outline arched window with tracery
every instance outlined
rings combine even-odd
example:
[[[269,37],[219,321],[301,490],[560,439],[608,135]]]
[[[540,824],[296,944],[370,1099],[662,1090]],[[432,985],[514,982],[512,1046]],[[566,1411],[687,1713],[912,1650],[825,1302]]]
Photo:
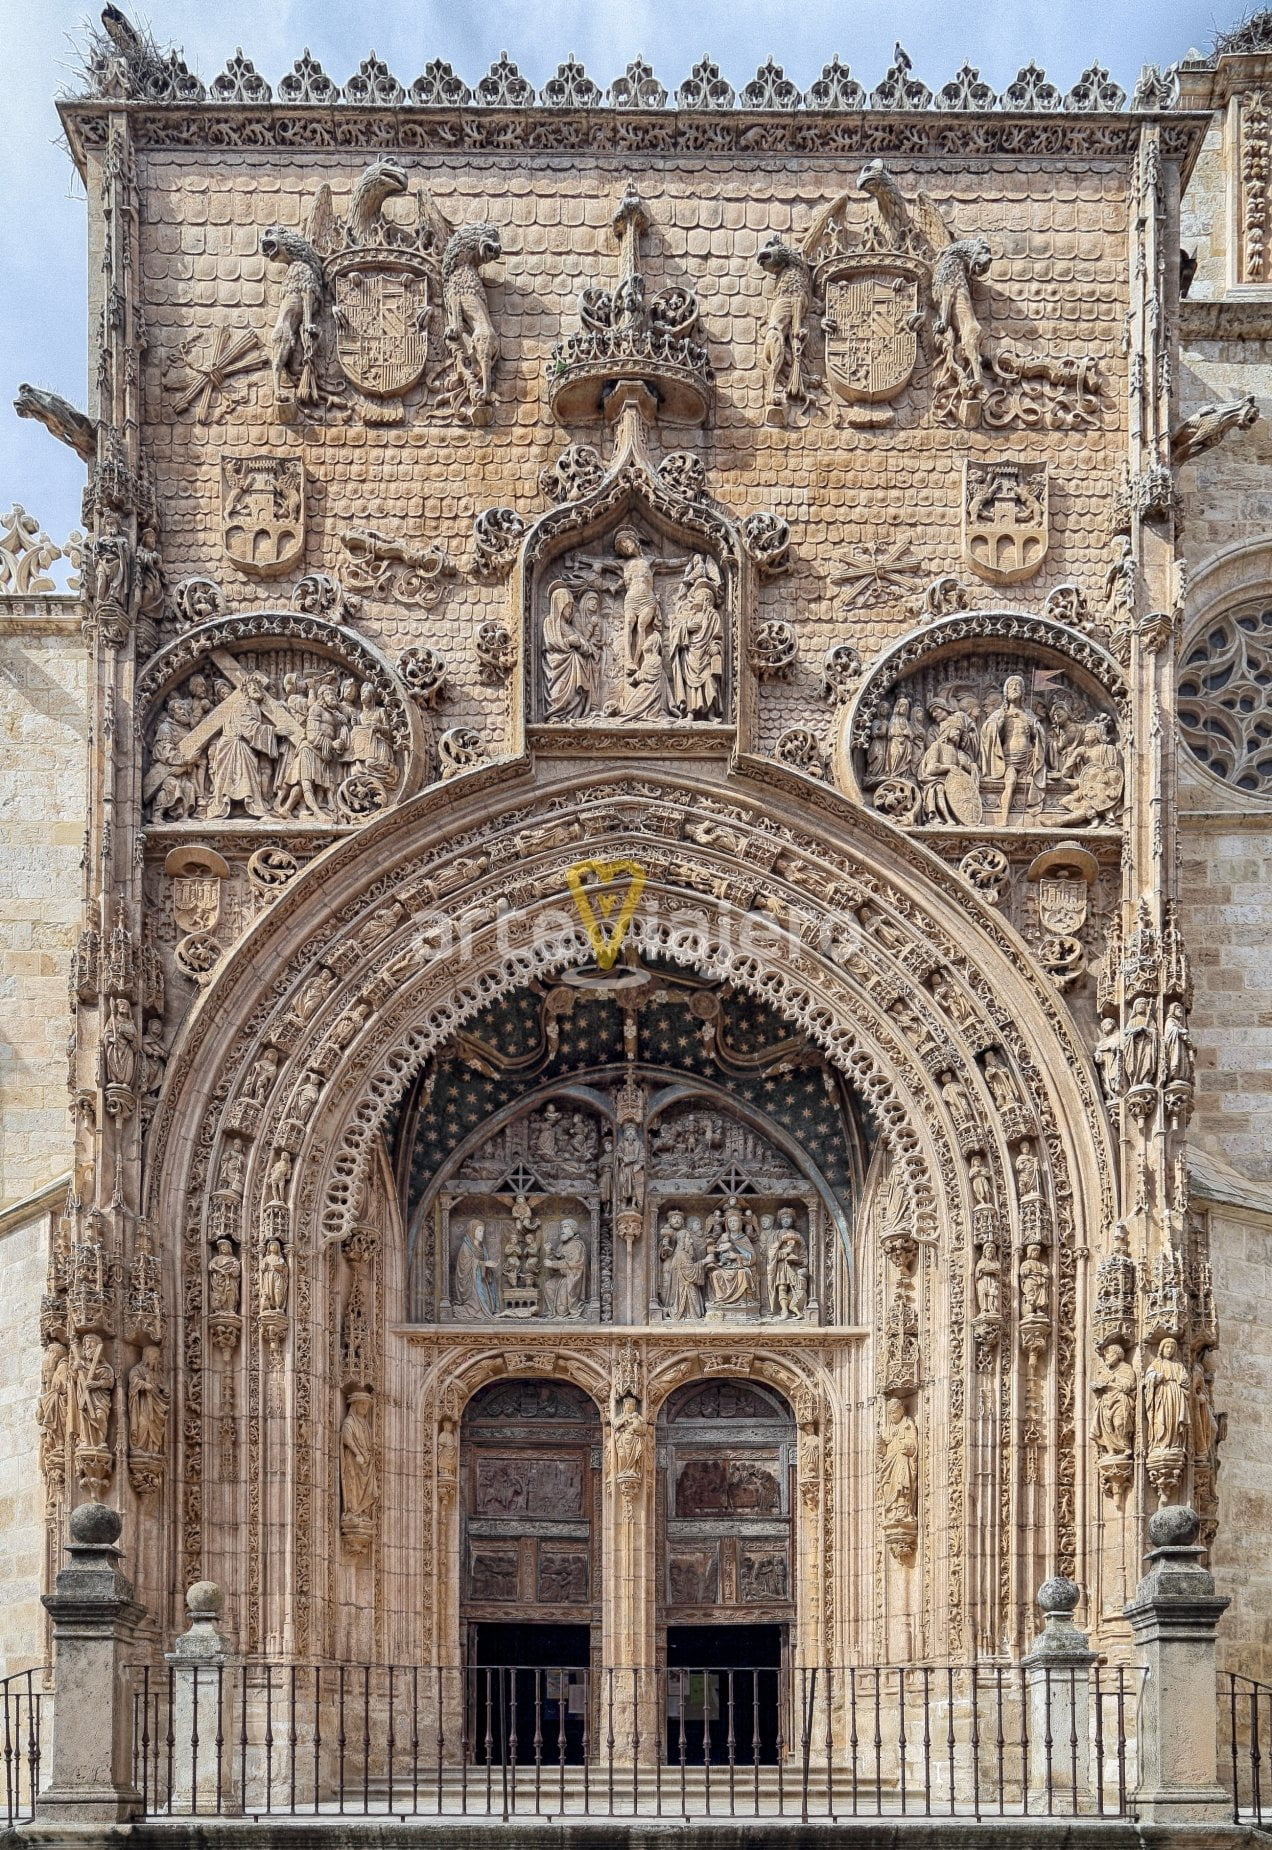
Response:
[[[1209,771],[1239,793],[1272,798],[1272,605],[1271,601],[1235,609],[1214,617],[1185,647],[1178,683],[1177,702],[1181,734],[1193,755]]]

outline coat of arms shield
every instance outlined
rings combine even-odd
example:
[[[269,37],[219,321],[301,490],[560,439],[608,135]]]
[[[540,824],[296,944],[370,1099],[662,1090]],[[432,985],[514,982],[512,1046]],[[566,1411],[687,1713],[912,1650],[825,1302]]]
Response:
[[[305,475],[301,458],[275,455],[227,455],[222,455],[222,540],[226,555],[243,571],[258,578],[273,578],[287,571],[303,557],[305,536]]]
[[[836,392],[849,403],[879,404],[896,397],[909,381],[917,363],[922,267],[910,259],[865,253],[829,264],[819,280],[824,293],[827,374]]]
[[[406,253],[396,254],[379,248],[352,252],[330,263],[329,272],[335,302],[336,349],[341,368],[352,384],[367,395],[380,398],[400,397],[421,379],[428,362],[430,350],[430,319],[436,298],[429,266]]]

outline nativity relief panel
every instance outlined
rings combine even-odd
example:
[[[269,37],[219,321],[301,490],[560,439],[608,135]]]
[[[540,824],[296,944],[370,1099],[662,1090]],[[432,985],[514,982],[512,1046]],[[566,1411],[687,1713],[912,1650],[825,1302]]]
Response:
[[[412,1269],[412,1319],[469,1325],[584,1322],[814,1325],[826,1321],[837,1290],[839,1233],[818,1187],[761,1134],[712,1103],[679,1103],[645,1124],[560,1096],[504,1124],[462,1159],[434,1190],[417,1222]]]
[[[534,723],[552,727],[627,726],[696,727],[732,720],[732,581],[709,551],[662,536],[648,521],[632,517],[594,542],[549,563],[536,580],[532,606],[533,644],[530,712]]]

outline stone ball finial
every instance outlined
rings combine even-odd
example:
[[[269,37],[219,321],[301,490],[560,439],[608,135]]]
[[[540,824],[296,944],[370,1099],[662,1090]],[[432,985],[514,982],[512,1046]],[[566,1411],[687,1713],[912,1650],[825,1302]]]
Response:
[[[69,1534],[72,1543],[89,1546],[111,1545],[118,1541],[122,1528],[122,1520],[118,1512],[99,1502],[89,1502],[74,1508],[69,1520]]]
[[[224,1596],[221,1588],[214,1582],[206,1580],[192,1583],[187,1590],[185,1600],[187,1609],[192,1618],[219,1618],[224,1604]]]
[[[1192,1508],[1185,1504],[1157,1509],[1150,1517],[1147,1526],[1150,1543],[1156,1548],[1190,1547],[1196,1544],[1200,1533],[1200,1520]]]
[[[1071,1616],[1077,1606],[1080,1596],[1080,1589],[1072,1579],[1056,1575],[1045,1580],[1037,1591],[1037,1603],[1044,1614],[1049,1616],[1053,1614]]]

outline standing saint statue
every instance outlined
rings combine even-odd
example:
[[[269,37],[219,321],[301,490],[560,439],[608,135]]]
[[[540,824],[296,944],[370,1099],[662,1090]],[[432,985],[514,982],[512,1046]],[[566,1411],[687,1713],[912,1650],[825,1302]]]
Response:
[[[716,563],[705,555],[695,554],[686,566],[681,587],[669,619],[667,668],[671,710],[678,716],[693,720],[711,718],[720,712],[724,661],[722,620],[719,607],[721,590],[720,575]]]
[[[631,1121],[625,1123],[619,1137],[615,1157],[614,1207],[616,1212],[643,1213],[645,1193],[645,1153],[640,1131]]]
[[[84,1335],[79,1340],[78,1348],[73,1351],[73,1381],[75,1401],[75,1428],[78,1447],[101,1450],[105,1448],[112,1392],[115,1384],[115,1370],[103,1355],[103,1339],[98,1335]]]
[[[982,771],[988,777],[1003,780],[999,816],[1000,827],[1007,824],[1017,789],[1023,790],[1025,812],[1031,816],[1042,810],[1046,785],[1047,735],[1043,723],[1024,702],[1025,684],[1021,675],[1009,675],[1004,683],[1002,704],[984,721],[981,731]]]
[[[781,1321],[803,1318],[808,1303],[809,1277],[806,1242],[795,1224],[795,1210],[784,1205],[778,1211],[767,1263],[767,1282],[770,1314]]]
[[[265,1248],[260,1261],[259,1277],[260,1306],[262,1311],[278,1313],[286,1312],[289,1278],[287,1261],[279,1237],[271,1236],[265,1241]]]
[[[379,1494],[371,1416],[372,1395],[365,1388],[354,1388],[349,1392],[347,1410],[340,1429],[340,1473],[342,1518],[360,1524],[368,1524],[378,1504]]]
[[[1091,1385],[1097,1404],[1092,1430],[1093,1440],[1102,1456],[1127,1457],[1132,1454],[1135,1425],[1136,1379],[1134,1368],[1126,1359],[1124,1344],[1111,1339],[1101,1347],[1102,1367]]]
[[[129,1448],[134,1452],[157,1455],[163,1452],[170,1397],[162,1382],[162,1360],[160,1348],[150,1344],[143,1349],[140,1361],[131,1368],[128,1379]]]
[[[37,1403],[36,1418],[39,1435],[40,1463],[46,1478],[60,1482],[63,1474],[63,1464],[68,1415],[68,1389],[69,1359],[66,1345],[54,1339],[45,1349],[41,1369],[41,1388]]]
[[[230,1240],[223,1236],[217,1239],[214,1253],[208,1262],[209,1282],[209,1309],[212,1313],[237,1315],[239,1308],[239,1292],[241,1265]]]
[[[885,1426],[877,1441],[880,1514],[885,1525],[912,1525],[917,1517],[918,1473],[918,1437],[916,1424],[908,1414],[902,1401],[890,1396],[886,1404]]]
[[[1178,1341],[1168,1336],[1161,1341],[1155,1360],[1145,1373],[1143,1380],[1144,1411],[1150,1452],[1183,1450],[1188,1435],[1190,1420],[1188,1371],[1180,1357]]]

